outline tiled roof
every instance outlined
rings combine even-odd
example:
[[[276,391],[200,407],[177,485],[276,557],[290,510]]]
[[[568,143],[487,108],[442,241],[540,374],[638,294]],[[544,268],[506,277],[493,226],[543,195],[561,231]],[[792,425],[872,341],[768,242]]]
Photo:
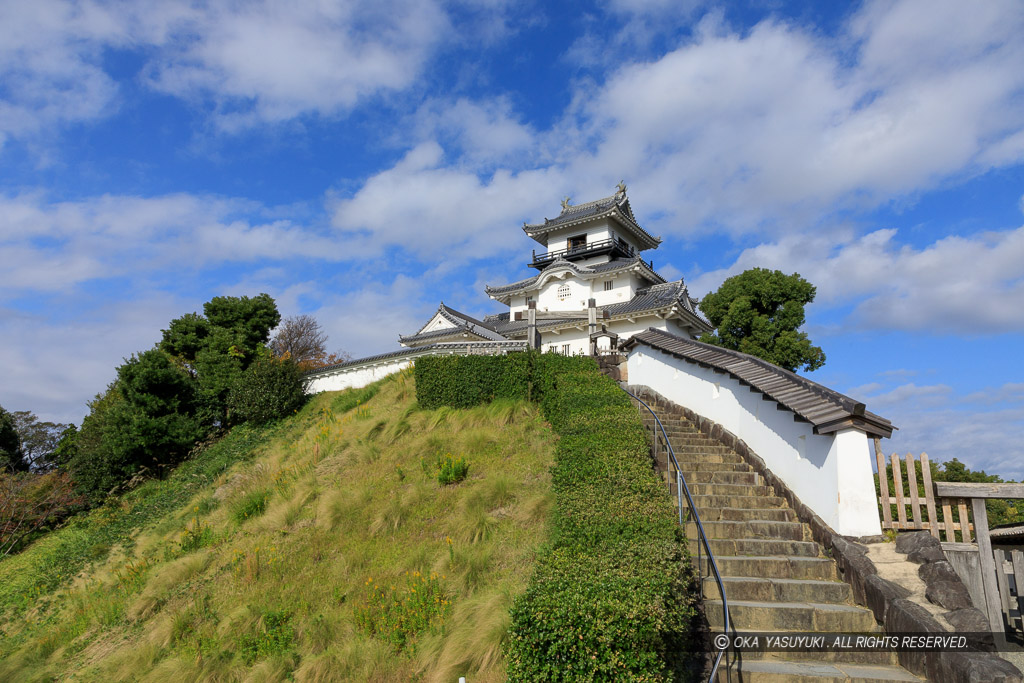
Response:
[[[509,284],[495,287],[486,286],[485,290],[488,295],[495,296],[508,295],[523,291],[527,291],[534,287],[544,276],[553,270],[561,268],[568,268],[580,276],[612,273],[628,270],[640,264],[648,278],[665,282],[643,259],[638,256],[630,259],[614,259],[605,263],[583,266],[561,259],[555,261],[538,274],[530,278]]]
[[[559,228],[578,223],[607,214],[616,214],[621,224],[628,228],[641,243],[641,248],[654,248],[662,241],[651,235],[639,225],[632,211],[623,185],[619,192],[611,196],[578,205],[565,205],[558,217],[551,219],[545,218],[544,223],[524,224],[523,229],[530,236],[542,244],[547,244],[547,233]]]
[[[404,344],[415,343],[466,333],[471,333],[485,340],[496,341],[501,341],[505,338],[485,323],[455,310],[441,303],[437,311],[431,320],[439,314],[455,326],[423,333],[428,321],[416,334],[399,337],[399,341]]]
[[[713,328],[710,324],[695,308],[696,300],[689,296],[685,283],[682,279],[672,282],[659,284],[639,289],[631,300],[604,308],[612,318],[628,314],[662,308],[676,304],[684,311],[690,314],[701,327],[705,327],[708,332]]]
[[[629,349],[641,344],[692,363],[727,373],[743,384],[786,407],[801,419],[813,424],[815,433],[831,433],[849,427],[865,430],[871,436],[890,437],[894,428],[890,421],[866,410],[864,404],[833,390],[748,354],[680,337],[652,328],[633,337],[624,345]]]

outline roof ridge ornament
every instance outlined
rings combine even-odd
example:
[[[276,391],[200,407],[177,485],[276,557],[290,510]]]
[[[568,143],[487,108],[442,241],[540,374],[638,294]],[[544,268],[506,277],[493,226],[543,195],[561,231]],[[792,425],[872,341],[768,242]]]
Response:
[[[571,196],[567,195],[561,200],[561,207],[563,212],[569,209],[571,205],[570,204]]]
[[[626,183],[625,185],[624,180],[620,180],[616,187],[617,187],[617,194],[621,195],[625,195],[627,188]]]

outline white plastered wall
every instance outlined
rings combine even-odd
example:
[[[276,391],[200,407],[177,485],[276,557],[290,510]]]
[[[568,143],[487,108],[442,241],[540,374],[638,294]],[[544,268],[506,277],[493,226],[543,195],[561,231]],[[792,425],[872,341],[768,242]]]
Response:
[[[873,482],[869,444],[866,433],[855,429],[846,429],[835,434],[815,435],[810,424],[794,421],[794,413],[788,410],[779,410],[775,401],[763,400],[761,392],[752,391],[727,374],[721,374],[639,344],[628,355],[629,384],[645,385],[669,399],[720,425],[744,441],[791,490],[800,499],[837,532],[844,535],[865,536],[881,533]]]
[[[370,365],[342,368],[335,371],[316,376],[312,379],[306,389],[306,393],[318,393],[324,391],[337,391],[352,388],[361,388],[373,382],[400,371],[412,365],[413,359],[404,357],[388,361],[384,361]]]

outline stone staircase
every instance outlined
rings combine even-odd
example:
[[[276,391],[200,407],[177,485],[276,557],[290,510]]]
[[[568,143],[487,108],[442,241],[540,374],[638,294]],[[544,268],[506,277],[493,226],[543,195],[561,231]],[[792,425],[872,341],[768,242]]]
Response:
[[[780,496],[734,451],[702,433],[680,414],[664,407],[653,406],[661,419],[699,512],[725,586],[733,629],[738,632],[839,632],[882,633],[870,611],[854,603],[850,586],[838,579],[836,565],[812,539],[810,530]],[[788,682],[793,681],[921,681],[897,663],[895,652],[753,652],[747,651],[724,658],[718,676],[720,681]],[[707,566],[706,554],[701,549],[700,560],[706,618],[713,634],[723,626],[722,602],[716,582]],[[667,467],[664,453],[659,453],[658,470],[675,496],[674,472]],[[694,560],[698,557],[696,524],[689,522],[686,530]],[[655,421],[644,409],[645,423],[650,429]]]

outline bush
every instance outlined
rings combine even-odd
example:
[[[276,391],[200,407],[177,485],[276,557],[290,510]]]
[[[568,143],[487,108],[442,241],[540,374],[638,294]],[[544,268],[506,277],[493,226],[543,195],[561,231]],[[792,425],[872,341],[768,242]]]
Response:
[[[236,523],[241,524],[248,520],[248,519],[261,516],[265,511],[270,497],[270,492],[265,489],[259,489],[247,493],[231,505],[231,517]]]
[[[677,524],[667,494],[650,467],[648,443],[638,415],[625,394],[588,358],[524,352],[482,361],[473,357],[427,357],[416,362],[417,397],[423,408],[525,394],[540,402],[545,416],[560,436],[551,478],[555,497],[551,545],[541,554],[527,590],[514,601],[508,651],[508,677],[514,681],[601,680],[661,681],[678,678],[690,658],[698,657],[693,635],[697,626],[695,603],[697,592],[682,531]],[[485,377],[471,376],[483,368]]]
[[[450,454],[446,454],[443,458],[439,458],[437,462],[437,479],[439,484],[443,486],[457,483],[465,479],[468,474],[469,466],[468,462],[463,458],[453,459]]]
[[[228,410],[229,420],[233,423],[252,422],[259,425],[292,413],[302,407],[307,399],[302,372],[298,365],[290,360],[280,360],[270,357],[265,357],[252,364],[238,379],[231,388],[228,398]]]
[[[417,571],[406,575],[403,586],[382,586],[371,578],[366,583],[367,593],[355,611],[356,623],[369,634],[378,636],[390,643],[396,650],[413,649],[416,637],[425,632],[435,631],[440,627],[450,610],[450,600],[436,574],[426,576]]]
[[[85,502],[82,497],[75,495],[72,482],[64,472],[34,473],[7,473],[0,469],[0,558],[18,550],[33,537],[63,520],[79,508]]]

